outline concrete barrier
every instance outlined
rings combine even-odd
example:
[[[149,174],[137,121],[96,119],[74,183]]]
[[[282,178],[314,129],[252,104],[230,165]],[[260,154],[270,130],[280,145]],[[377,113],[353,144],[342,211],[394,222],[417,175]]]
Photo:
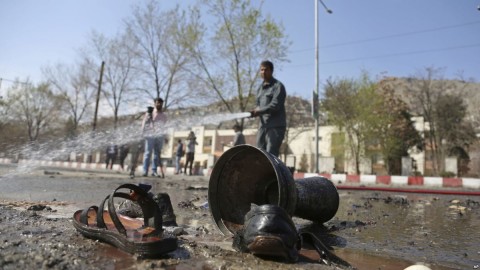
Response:
[[[294,173],[294,179],[299,179],[320,176],[326,177],[336,184],[345,184],[368,185],[395,186],[428,187],[443,188],[447,187],[452,188],[457,188],[480,189],[480,178],[462,178],[440,177],[406,176],[394,176],[384,175],[380,176],[374,175],[358,175],[336,174],[301,173]],[[107,170],[104,163],[87,163],[75,162],[19,159],[17,164],[31,164],[35,166],[46,166],[72,168],[81,170],[86,169]],[[203,176],[209,177],[212,169],[201,169],[198,173]],[[14,160],[6,158],[0,158],[0,164],[15,164]],[[174,167],[166,167],[165,174],[174,174]],[[120,165],[114,163],[113,171],[121,171]],[[143,166],[139,165],[136,171],[141,172]]]

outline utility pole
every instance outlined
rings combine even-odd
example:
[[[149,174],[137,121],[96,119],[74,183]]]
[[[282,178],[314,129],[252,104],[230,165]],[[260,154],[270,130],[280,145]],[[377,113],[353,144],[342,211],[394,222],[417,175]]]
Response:
[[[319,107],[318,109],[319,89],[319,49],[318,18],[318,0],[314,0],[315,2],[315,88],[313,98],[314,108],[315,130],[315,173],[319,173],[319,118],[318,113]]]
[[[101,66],[100,71],[100,75],[98,83],[98,89],[96,99],[96,103],[94,115],[93,124],[93,131],[95,131],[97,122],[97,118],[98,112],[99,102],[101,90],[103,75],[105,62],[103,60]]]
[[[94,117],[93,122],[92,129],[93,133],[96,129],[97,119],[98,112],[99,102],[101,91],[102,82],[104,69],[105,62],[103,60],[101,66],[100,70],[100,74],[98,84],[98,88],[97,92],[95,109],[94,113]],[[88,163],[92,163],[92,155],[91,151],[88,155],[87,160]],[[92,132],[92,136],[95,136],[94,132],[93,134]]]
[[[326,5],[324,4],[322,0],[315,0],[315,89],[313,95],[313,116],[315,120],[315,173],[319,173],[319,112],[318,114],[319,106],[319,39],[318,18],[318,1],[322,4],[326,12],[330,14],[333,13],[332,10],[328,9]]]

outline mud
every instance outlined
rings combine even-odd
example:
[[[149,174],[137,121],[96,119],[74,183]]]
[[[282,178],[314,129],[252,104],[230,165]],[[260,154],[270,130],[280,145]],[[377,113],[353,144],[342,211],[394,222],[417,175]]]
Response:
[[[234,251],[231,246],[233,238],[221,234],[210,217],[207,201],[208,178],[196,176],[168,176],[164,179],[139,177],[131,181],[126,174],[101,171],[70,171],[44,167],[26,175],[18,174],[13,177],[0,178],[0,269],[250,269],[340,269],[335,266],[324,265],[315,261],[317,253],[302,250],[302,260],[293,264],[259,258],[252,255]],[[299,230],[309,230],[315,232],[324,243],[332,247],[334,253],[359,269],[403,269],[417,262],[421,262],[433,269],[474,269],[480,267],[480,236],[478,229],[480,222],[480,198],[474,197],[419,194],[403,194],[380,192],[340,191],[340,208],[335,217],[324,224],[315,224],[307,220],[293,218]],[[93,205],[98,205],[116,186],[128,182],[136,183],[145,182],[153,184],[153,192],[169,192],[181,231],[178,236],[180,248],[158,259],[146,259],[125,253],[107,244],[85,238],[75,230],[71,222],[72,212]],[[0,172],[12,169],[0,166]]]

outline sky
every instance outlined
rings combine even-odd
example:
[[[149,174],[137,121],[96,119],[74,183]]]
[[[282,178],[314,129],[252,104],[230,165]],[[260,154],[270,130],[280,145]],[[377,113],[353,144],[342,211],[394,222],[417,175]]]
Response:
[[[320,95],[326,79],[358,78],[364,70],[373,78],[380,76],[410,77],[418,75],[428,67],[440,68],[446,78],[457,78],[460,73],[465,78],[480,81],[480,0],[324,0],[325,5],[334,12],[330,14],[318,3],[319,55],[319,65]],[[42,81],[41,68],[58,63],[72,64],[76,61],[78,49],[85,45],[92,30],[112,36],[122,28],[123,20],[131,14],[132,4],[145,0],[0,0],[0,96],[4,94],[9,85],[17,78],[23,81],[28,79],[35,83]],[[284,83],[288,93],[310,99],[315,88],[315,0],[265,0],[262,12],[269,15],[277,22],[282,24],[291,43],[287,56],[290,61],[275,66],[274,76]],[[178,3],[184,6],[196,2],[192,0],[161,0],[161,6],[168,10]],[[256,6],[259,1],[251,0]]]

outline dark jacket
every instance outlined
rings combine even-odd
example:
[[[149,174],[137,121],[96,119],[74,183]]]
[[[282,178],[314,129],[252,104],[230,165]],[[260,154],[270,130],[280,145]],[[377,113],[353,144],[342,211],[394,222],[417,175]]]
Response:
[[[266,84],[262,84],[259,88],[257,92],[256,100],[257,110],[260,115],[260,120],[261,126],[265,128],[280,127],[286,127],[286,114],[285,109],[286,91],[284,85],[279,81],[273,78]]]
[[[183,156],[185,152],[184,153],[183,145],[182,143],[178,143],[176,151],[176,155],[177,157],[181,157]]]

